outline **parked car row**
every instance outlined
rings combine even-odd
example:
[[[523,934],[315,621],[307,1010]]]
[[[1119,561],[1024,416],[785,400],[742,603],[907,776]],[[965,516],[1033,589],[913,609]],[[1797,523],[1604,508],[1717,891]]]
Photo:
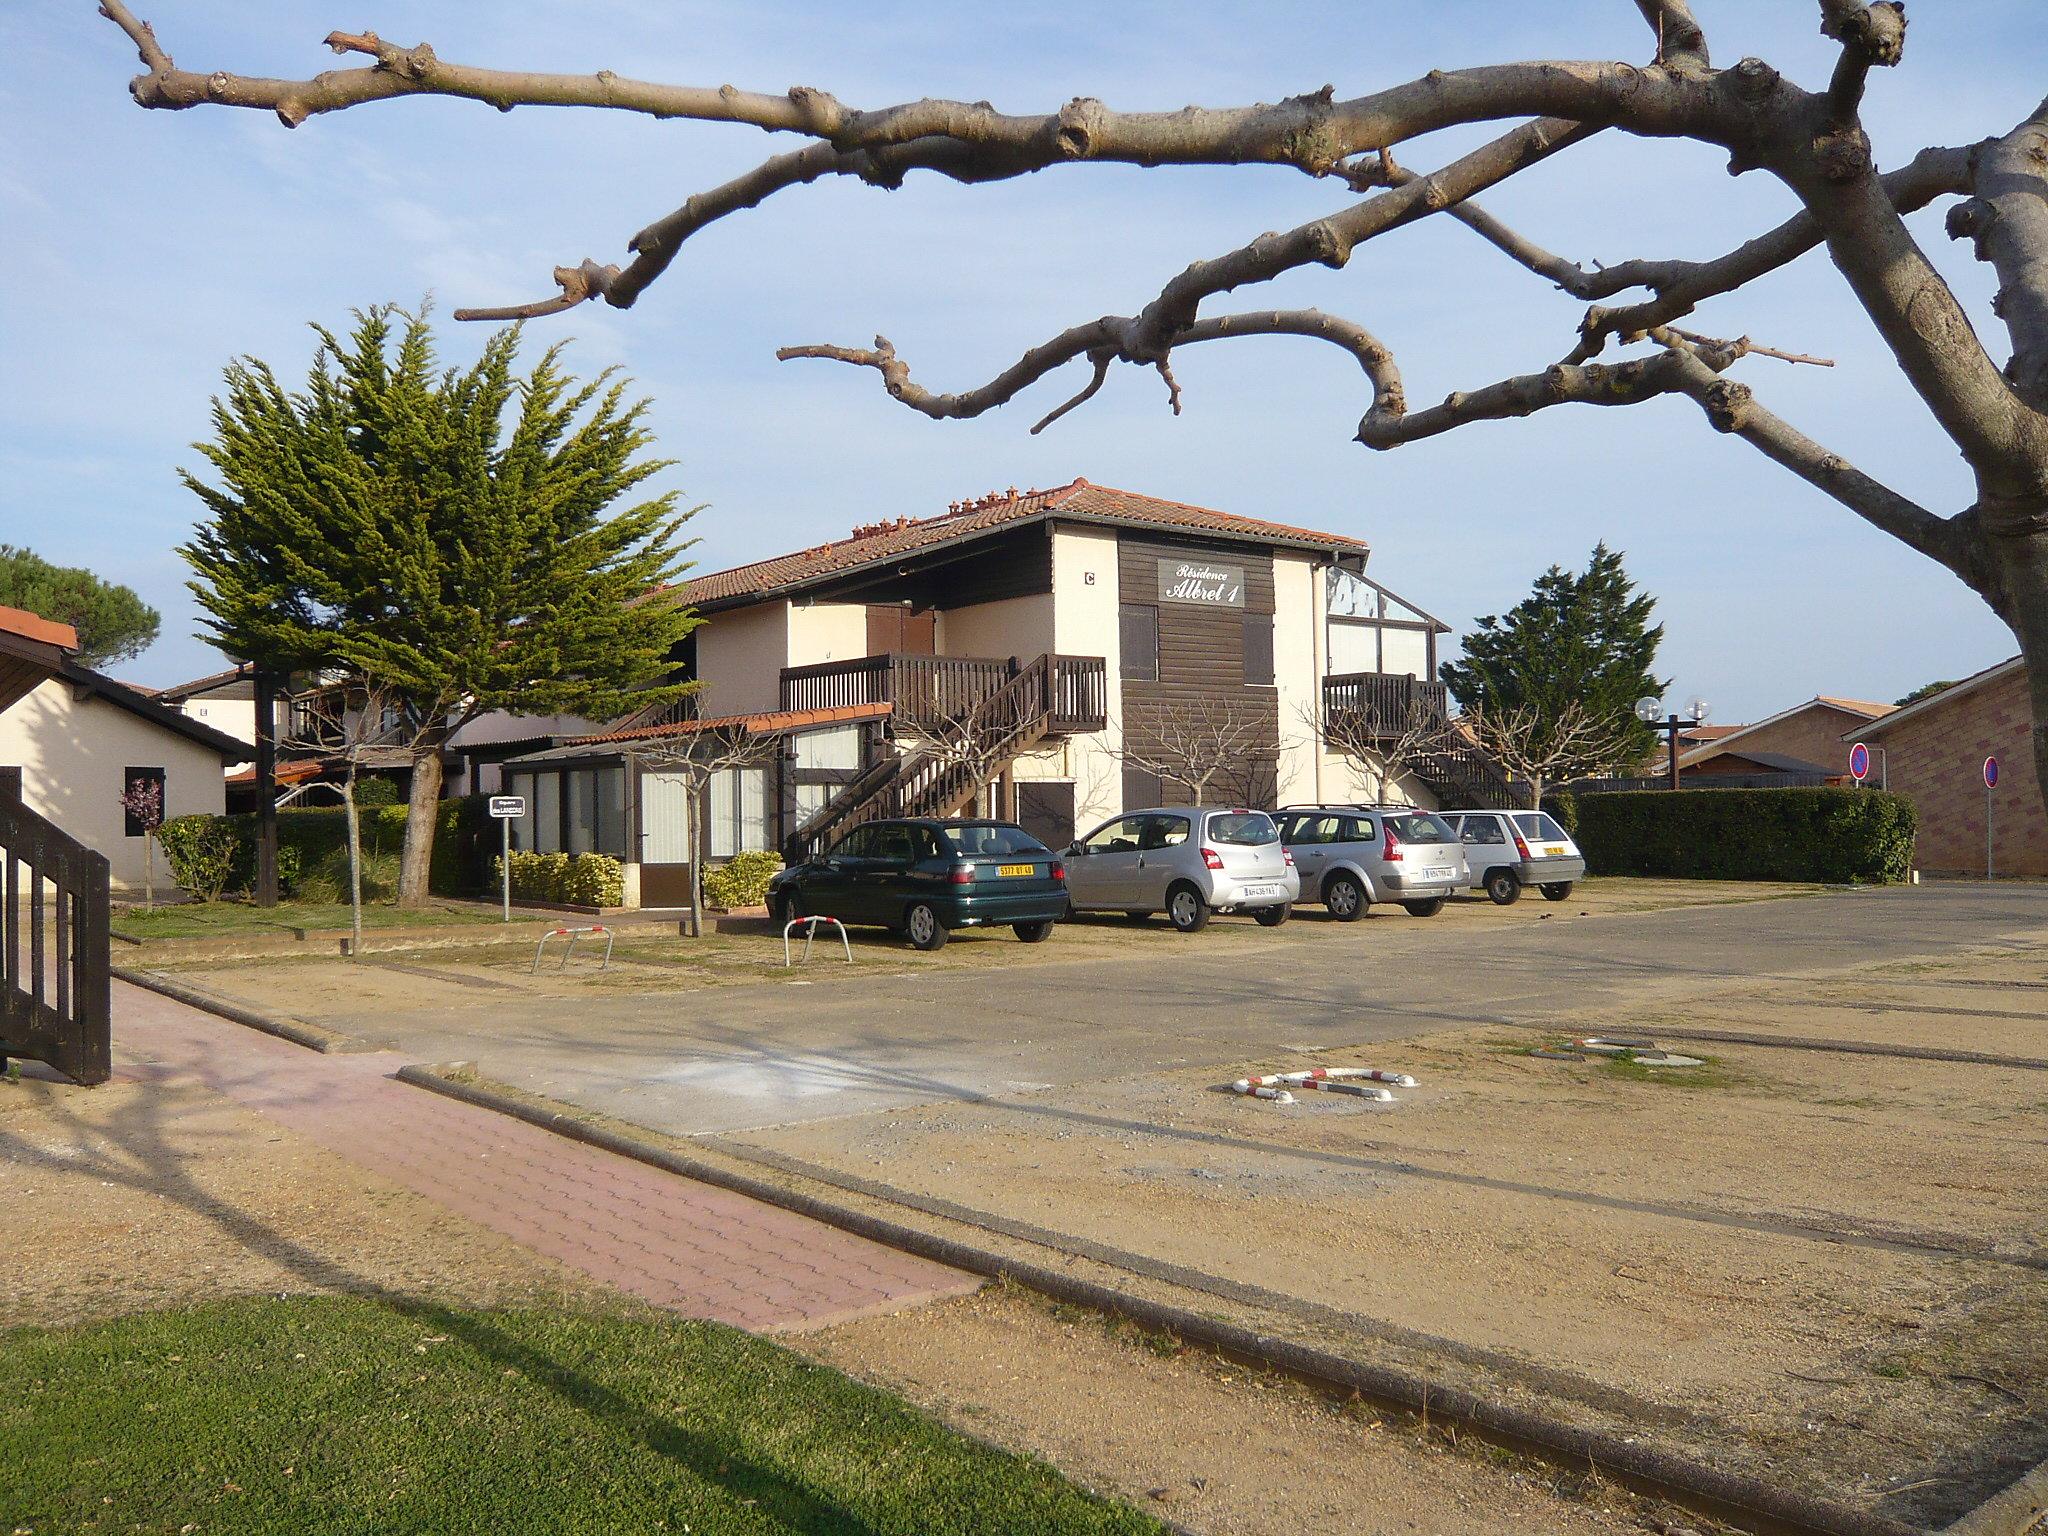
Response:
[[[1318,805],[1286,807],[1275,813],[1240,808],[1160,807],[1114,816],[1057,854],[1014,823],[976,819],[879,820],[856,828],[823,855],[780,871],[769,882],[768,907],[779,922],[814,915],[900,930],[918,950],[938,950],[953,929],[1009,924],[1024,942],[1040,942],[1072,911],[1121,912],[1135,919],[1162,912],[1177,931],[1197,932],[1217,913],[1247,912],[1264,926],[1280,926],[1300,901],[1322,904],[1339,921],[1358,920],[1376,903],[1397,903],[1414,916],[1431,917],[1460,889],[1483,890],[1496,904],[1511,904],[1530,885],[1554,902],[1567,898],[1586,866],[1572,838],[1547,813],[1497,810],[1433,813],[1406,806]]]

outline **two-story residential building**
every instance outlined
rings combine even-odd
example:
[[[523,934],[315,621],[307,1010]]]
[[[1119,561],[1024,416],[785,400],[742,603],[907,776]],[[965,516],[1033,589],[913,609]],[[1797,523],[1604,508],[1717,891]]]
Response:
[[[1322,740],[1326,709],[1402,712],[1416,699],[1441,714],[1444,692],[1434,678],[1444,624],[1363,576],[1370,550],[1359,538],[1241,516],[1076,481],[1055,489],[1000,493],[953,505],[941,516],[867,524],[837,541],[693,578],[673,595],[705,616],[676,661],[702,688],[685,705],[503,763],[505,788],[528,797],[521,847],[618,853],[643,905],[671,904],[687,886],[692,779],[674,760],[713,738],[730,765],[713,778],[699,808],[705,858],[716,860],[748,848],[812,849],[873,815],[981,812],[1015,817],[1055,848],[1123,808],[1190,799],[1198,782],[1211,800],[1259,804],[1359,798],[1378,787]],[[1401,787],[1426,806],[1478,788],[1483,763],[1432,761]],[[759,741],[758,761],[732,744]]]

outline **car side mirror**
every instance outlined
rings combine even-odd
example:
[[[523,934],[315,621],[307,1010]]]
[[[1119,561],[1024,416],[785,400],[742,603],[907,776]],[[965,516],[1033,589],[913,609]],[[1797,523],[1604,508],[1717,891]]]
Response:
[[[1067,845],[1064,856],[1072,858],[1085,856],[1086,850],[1081,842],[1077,840]]]

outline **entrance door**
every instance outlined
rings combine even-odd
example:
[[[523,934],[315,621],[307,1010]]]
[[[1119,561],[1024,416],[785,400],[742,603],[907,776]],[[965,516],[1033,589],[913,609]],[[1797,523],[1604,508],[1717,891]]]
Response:
[[[641,903],[643,907],[686,907],[690,901],[689,778],[681,773],[649,771],[640,779],[641,859]]]

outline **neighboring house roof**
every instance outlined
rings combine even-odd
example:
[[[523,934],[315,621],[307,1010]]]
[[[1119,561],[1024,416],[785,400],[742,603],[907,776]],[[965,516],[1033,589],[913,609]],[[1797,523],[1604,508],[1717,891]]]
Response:
[[[318,778],[326,769],[326,763],[319,759],[297,759],[288,761],[280,760],[275,767],[273,777],[277,785],[293,785]],[[253,765],[227,776],[225,783],[235,787],[252,786],[256,783],[256,770]]]
[[[21,609],[0,606],[0,711],[19,701],[62,666],[78,645],[75,629]]]
[[[1833,771],[1826,767],[1791,755],[1765,751],[1718,751],[1702,762],[1734,761],[1751,764],[1764,771],[1828,775]]]
[[[1718,725],[1703,725],[1681,729],[1679,733],[1681,740],[1702,744],[1718,741],[1748,728],[1743,724],[1722,724]]]
[[[1878,734],[1934,708],[1952,703],[1980,688],[2009,676],[2023,666],[2023,658],[2016,655],[2008,660],[1995,664],[1911,705],[1891,711],[1879,722],[1845,734],[1842,739],[1850,742],[1862,736]]]
[[[1738,728],[1716,740],[1708,742],[1680,754],[1679,764],[1682,769],[1725,751],[1745,736],[1789,719],[1809,709],[1824,707],[1843,712],[1862,715],[1866,720],[1879,718],[1894,712],[1894,705],[1819,695],[1764,719]]]
[[[79,693],[100,699],[149,723],[218,753],[225,762],[243,762],[253,756],[252,745],[205,725],[149,695],[94,670],[67,660],[57,670],[57,676]]]
[[[0,632],[18,639],[73,652],[80,647],[74,626],[45,619],[29,611],[0,605]]]
[[[179,702],[253,679],[255,667],[248,663],[242,663],[230,668],[155,691],[157,697],[174,702]]]
[[[1102,486],[1078,478],[1067,485],[1047,490],[1013,491],[958,504],[941,516],[920,520],[902,519],[856,529],[850,538],[689,579],[672,590],[694,606],[723,605],[793,591],[917,551],[973,540],[999,531],[1050,520],[1153,529],[1242,542],[1282,545],[1363,557],[1369,550],[1364,540],[1250,518]]]

